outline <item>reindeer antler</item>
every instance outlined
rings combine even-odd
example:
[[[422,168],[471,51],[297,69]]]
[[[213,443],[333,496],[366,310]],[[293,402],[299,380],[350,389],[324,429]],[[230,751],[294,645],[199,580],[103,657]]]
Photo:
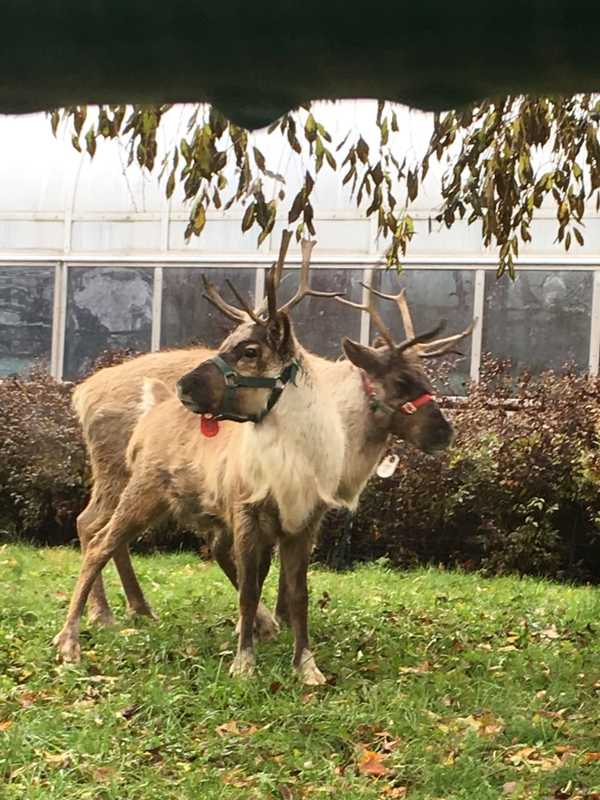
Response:
[[[301,243],[302,260],[300,270],[300,277],[298,289],[295,295],[279,309],[279,312],[284,312],[289,310],[301,302],[306,296],[310,296],[328,298],[339,298],[344,292],[332,292],[320,291],[310,288],[309,277],[311,255],[316,242],[304,239]]]
[[[387,294],[380,291],[371,286],[370,291],[377,296],[381,298],[396,302],[401,314],[406,337],[409,339],[414,338],[415,334],[414,327],[406,298],[406,289],[402,288],[396,295]]]
[[[217,309],[230,319],[238,323],[243,322],[246,318],[244,312],[234,306],[227,303],[222,297],[214,285],[207,279],[205,275],[201,275],[205,290],[204,297]]]
[[[283,231],[277,260],[271,267],[266,278],[266,297],[256,310],[252,310],[230,280],[226,279],[227,284],[240,305],[241,309],[227,303],[221,296],[215,286],[203,276],[204,285],[206,290],[205,298],[229,318],[237,322],[245,321],[248,315],[256,324],[266,325],[268,321],[276,318],[277,314],[288,311],[297,305],[307,296],[312,296],[328,298],[339,297],[343,292],[330,292],[320,291],[310,288],[309,277],[311,255],[316,242],[307,240],[301,242],[302,257],[299,286],[294,296],[278,309],[276,294],[282,278],[287,252],[292,236],[292,232],[288,230]]]
[[[461,333],[440,339],[434,339],[446,324],[444,320],[434,329],[426,333],[416,335],[412,318],[406,297],[406,291],[404,287],[396,294],[387,294],[373,288],[373,286],[361,283],[368,293],[368,304],[358,304],[338,297],[338,301],[369,313],[376,327],[389,346],[399,352],[412,348],[418,348],[418,355],[422,358],[430,358],[439,356],[452,351],[457,343],[471,334],[477,321],[475,320]],[[384,323],[375,305],[374,296],[395,302],[400,311],[407,340],[400,344],[396,344],[389,329]]]
[[[341,297],[337,297],[338,302],[368,313],[382,336],[390,348],[394,348],[395,345],[392,333],[384,323],[375,305],[373,290],[371,286],[361,282],[360,285],[367,290],[367,295],[368,299],[366,304],[356,303],[345,298]]]
[[[453,352],[460,355],[461,353],[453,349],[456,344],[469,336],[473,331],[478,321],[476,317],[463,332],[427,343],[420,354],[421,358],[431,358],[438,357],[445,354]],[[432,350],[433,346],[437,349]]]

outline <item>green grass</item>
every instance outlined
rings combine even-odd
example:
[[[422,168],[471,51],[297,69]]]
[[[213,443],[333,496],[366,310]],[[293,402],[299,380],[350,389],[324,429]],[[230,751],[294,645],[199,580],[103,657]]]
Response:
[[[0,795],[1,799],[178,800],[216,798],[371,798],[404,797],[458,799],[588,797],[600,790],[600,744],[600,593],[594,588],[561,586],[537,580],[495,579],[432,570],[400,573],[375,564],[343,575],[315,569],[310,574],[312,636],[318,663],[331,682],[311,691],[298,685],[290,670],[291,637],[288,631],[258,649],[259,674],[252,682],[229,678],[228,669],[234,647],[235,595],[218,569],[187,554],[136,558],[136,564],[160,622],[126,620],[112,567],[107,572],[110,594],[119,614],[119,624],[109,631],[82,627],[83,659],[79,667],[57,665],[50,643],[61,624],[80,558],[68,549],[40,550],[7,545],[0,550]],[[370,761],[384,773],[378,777],[360,770],[365,751],[378,752]],[[266,598],[273,604],[275,581],[270,577]]]

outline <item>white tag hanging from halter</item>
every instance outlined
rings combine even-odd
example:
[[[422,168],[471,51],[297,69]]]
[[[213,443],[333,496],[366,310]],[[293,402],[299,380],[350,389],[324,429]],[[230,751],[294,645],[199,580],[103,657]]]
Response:
[[[383,459],[377,467],[376,474],[383,479],[391,477],[395,472],[399,462],[399,456],[395,454],[390,454]]]

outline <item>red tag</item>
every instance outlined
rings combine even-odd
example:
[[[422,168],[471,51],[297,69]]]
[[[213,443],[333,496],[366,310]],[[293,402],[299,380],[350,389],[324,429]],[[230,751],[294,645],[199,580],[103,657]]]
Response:
[[[219,431],[219,422],[213,417],[208,417],[202,414],[201,418],[201,422],[200,426],[201,432],[206,438],[211,438],[217,435]]]

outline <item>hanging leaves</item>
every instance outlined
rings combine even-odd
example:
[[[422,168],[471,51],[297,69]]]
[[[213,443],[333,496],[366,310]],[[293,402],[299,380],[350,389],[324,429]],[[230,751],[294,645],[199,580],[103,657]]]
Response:
[[[289,223],[297,223],[296,236],[315,232],[314,211],[310,198],[315,178],[325,166],[338,173],[358,207],[377,220],[377,234],[388,241],[386,260],[390,266],[398,264],[415,232],[408,206],[418,198],[432,158],[448,162],[441,184],[442,203],[435,220],[449,228],[464,219],[469,224],[480,223],[484,246],[496,246],[499,260],[498,274],[513,273],[521,245],[533,241],[532,225],[536,212],[545,203],[553,203],[556,213],[556,240],[566,248],[584,244],[583,219],[586,203],[595,198],[596,210],[600,209],[600,98],[596,95],[586,94],[568,98],[510,96],[502,100],[488,100],[462,111],[434,115],[433,131],[424,158],[409,164],[395,140],[400,128],[397,111],[390,103],[378,101],[375,121],[379,134],[378,146],[356,129],[344,131],[336,143],[317,115],[317,107],[308,103],[272,124],[267,133],[283,140],[300,161],[305,179],[286,209]],[[171,198],[178,183],[192,206],[186,235],[198,235],[204,230],[208,208],[230,208],[236,203],[247,204],[241,225],[243,233],[257,226],[261,243],[274,227],[279,206],[288,200],[285,177],[269,168],[268,160],[244,130],[229,122],[217,109],[202,105],[192,108],[185,127],[186,133],[162,160],[159,178],[165,180],[165,195]],[[152,172],[157,159],[157,132],[171,106],[125,105],[100,105],[93,114],[83,105],[49,113],[52,130],[56,136],[61,117],[71,124],[73,147],[94,157],[99,140],[120,137],[127,142],[130,163]],[[236,175],[230,186],[227,176],[233,168]]]

